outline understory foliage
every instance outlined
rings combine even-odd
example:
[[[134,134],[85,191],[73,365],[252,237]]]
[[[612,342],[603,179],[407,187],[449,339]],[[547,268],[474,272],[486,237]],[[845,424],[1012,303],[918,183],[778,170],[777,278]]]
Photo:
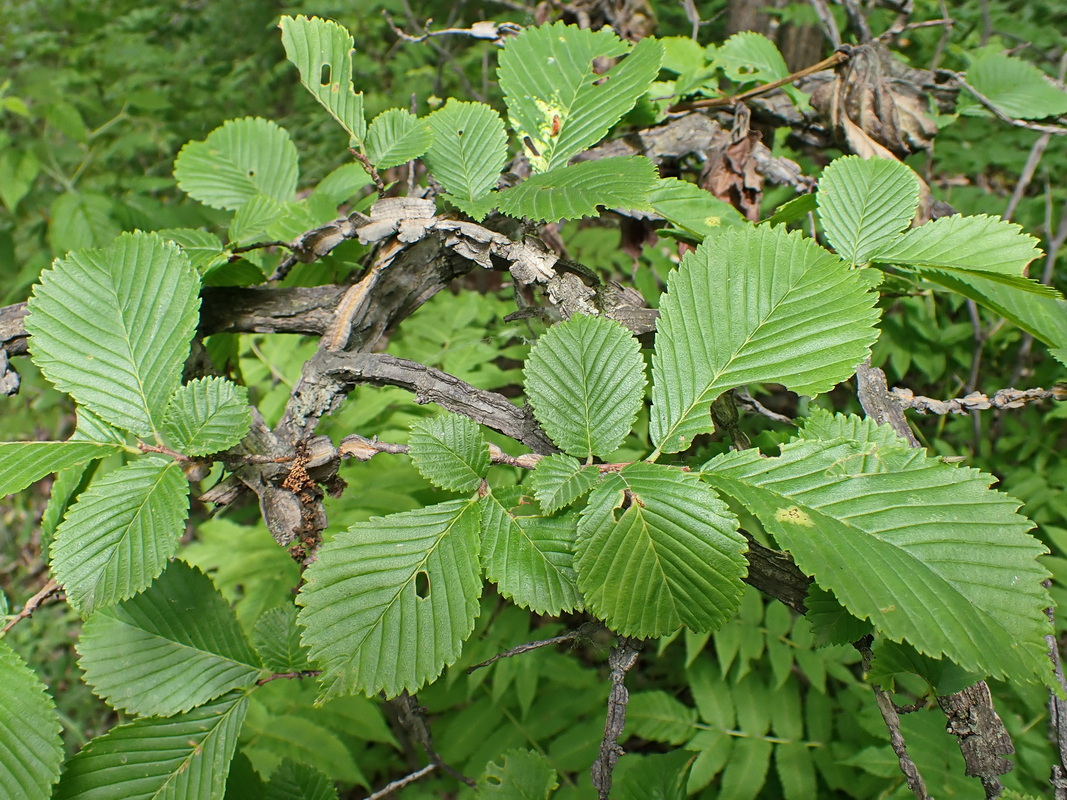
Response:
[[[755,224],[704,188],[663,171],[650,156],[593,151],[617,131],[665,122],[672,102],[728,96],[791,74],[771,40],[746,32],[705,48],[686,36],[624,40],[614,33],[555,22],[480,36],[498,44],[495,94],[482,100],[418,96],[428,114],[389,105],[360,83],[354,34],[339,22],[299,15],[279,21],[291,90],[306,89],[303,125],[337,125],[354,159],[305,180],[290,131],[259,115],[228,120],[180,149],[172,166],[175,185],[202,209],[189,225],[132,223],[114,237],[65,250],[35,280],[24,321],[36,380],[71,398],[77,425],[68,437],[0,443],[0,496],[18,493],[55,474],[41,520],[41,556],[71,610],[80,678],[115,714],[74,752],[64,751],[61,687],[46,688],[19,646],[0,640],[0,794],[18,798],[335,798],[356,786],[370,790],[421,767],[425,755],[402,741],[404,710],[433,722],[432,774],[404,790],[404,797],[581,798],[596,796],[589,774],[604,732],[605,650],[640,645],[612,798],[909,796],[868,683],[922,704],[987,679],[1003,689],[1019,767],[1004,780],[1015,791],[1041,791],[1054,757],[1041,731],[1044,698],[1060,690],[1047,650],[1058,550],[1067,540],[1062,504],[1020,480],[1020,499],[994,485],[1009,470],[977,448],[971,467],[939,436],[919,448],[857,408],[846,387],[864,362],[933,371],[917,338],[942,336],[935,303],[989,315],[1042,352],[1042,374],[1062,377],[1067,358],[1067,302],[1027,270],[1044,252],[1022,225],[989,213],[930,215],[930,186],[905,162],[889,157],[828,156],[813,194],[777,198]],[[471,278],[401,314],[375,336],[320,348],[318,355],[387,352],[420,369],[416,408],[403,389],[344,385],[319,428],[344,479],[309,477],[311,437],[284,454],[271,449],[297,421],[291,400],[320,390],[308,378],[316,341],[199,327],[208,292],[257,287],[365,286],[372,305],[379,275],[404,268],[394,253],[437,236],[480,241],[461,253],[474,270],[501,269],[503,248],[532,239],[543,224],[562,222],[568,257],[509,263],[512,284],[483,294]],[[988,49],[976,51],[966,78],[1006,118],[1038,119],[1067,113],[1067,93],[1024,60]],[[530,310],[535,284],[555,298],[570,258],[614,280],[630,279],[658,315],[640,334],[590,290],[581,313]],[[903,730],[913,756],[937,797],[983,796],[936,711],[908,715]],[[547,444],[537,452],[489,412],[464,414],[431,392],[438,371],[459,380],[468,396],[508,398]],[[277,512],[247,477],[273,458],[298,509],[324,502],[328,526],[281,537]],[[800,607],[752,589],[751,548],[781,550],[811,582]],[[601,228],[574,222],[618,218],[657,222],[660,239],[620,270]],[[739,423],[734,399],[749,391],[791,397],[790,420]],[[464,672],[510,647],[584,626],[574,652],[546,646]],[[235,487],[218,514],[205,514],[205,490],[228,481]],[[392,211],[385,194],[429,202],[429,211]],[[961,99],[957,115],[994,119],[986,104]],[[807,94],[786,83],[787,103],[809,111]],[[34,171],[5,153],[0,169]]]

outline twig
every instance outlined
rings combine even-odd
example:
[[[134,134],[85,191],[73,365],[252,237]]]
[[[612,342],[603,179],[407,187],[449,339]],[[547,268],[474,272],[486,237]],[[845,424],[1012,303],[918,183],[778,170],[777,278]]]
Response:
[[[393,781],[388,785],[366,797],[365,800],[379,800],[399,789],[403,788],[427,775],[439,766],[435,763],[430,763],[424,767],[401,778]]]
[[[1058,762],[1052,767],[1050,781],[1055,790],[1055,800],[1067,799],[1067,699],[1061,698],[1055,690],[1050,690],[1048,704],[1050,737],[1058,750]],[[1061,692],[1067,693],[1067,680],[1065,680],[1059,648],[1055,633],[1054,608],[1048,607],[1045,612],[1053,631],[1045,637],[1058,686]],[[1046,589],[1051,588],[1051,581],[1046,579],[1043,583]]]
[[[316,677],[321,674],[321,670],[302,670],[300,671],[294,671],[279,673],[274,673],[257,681],[256,683],[259,687],[275,680],[282,680],[301,679],[309,677]]]
[[[467,668],[465,673],[470,674],[479,669],[489,666],[499,660],[516,656],[544,647],[588,637],[603,627],[599,624],[591,622],[584,624],[578,628],[552,638],[525,643],[498,654],[483,662]]]
[[[258,242],[242,246],[231,248],[230,252],[234,254],[238,254],[251,251],[258,249],[264,249],[270,247],[282,247],[290,249],[292,245],[288,242],[277,240],[272,241]]]
[[[864,44],[870,41],[873,37],[869,24],[860,7],[858,0],[841,0],[845,10],[850,26],[856,34],[860,44]]]
[[[931,59],[930,70],[931,72],[935,70],[941,59],[949,42],[953,27],[951,24],[945,27],[937,44],[933,55]],[[938,0],[942,18],[949,18],[949,13],[945,0]]]
[[[627,672],[636,664],[642,645],[639,640],[621,636],[609,655],[608,661],[612,686],[609,694],[604,733],[598,756],[591,768],[592,782],[598,793],[598,800],[608,800],[612,783],[612,774],[615,766],[624,751],[617,741],[624,727],[629,695],[624,683]]]
[[[399,721],[415,742],[421,746],[433,765],[460,781],[472,787],[476,786],[476,781],[466,776],[446,763],[436,751],[433,744],[432,735],[423,713],[423,709],[419,706],[416,698],[405,691],[391,702],[398,714]]]
[[[673,105],[668,109],[668,113],[677,113],[697,109],[727,107],[733,106],[740,102],[769,92],[819,71],[833,67],[847,60],[850,56],[840,49],[827,58],[813,65],[809,66],[781,79],[732,96],[684,102]]]
[[[1063,126],[1034,123],[1011,117],[996,106],[991,100],[969,84],[962,73],[953,73],[958,85],[965,89],[984,107],[999,119],[1011,125],[1028,130],[1055,135],[1067,135],[1067,127]]]
[[[748,410],[758,413],[776,422],[795,426],[796,424],[791,418],[768,409],[753,397],[751,395],[747,387],[743,387],[733,390],[733,394],[739,403]]]
[[[826,0],[810,0],[812,6],[819,21],[821,29],[826,37],[834,48],[840,47],[842,43],[842,39],[835,20]]]
[[[1003,215],[1003,219],[1010,221],[1018,205],[1030,184],[1039,162],[1051,140],[1051,134],[1045,133],[1036,139],[1031,149],[1025,164]]]
[[[368,157],[358,150],[354,148],[350,148],[350,152],[354,157],[364,168],[373,181],[377,189],[379,197],[383,197],[386,191],[386,187],[376,168],[371,163]]]
[[[189,462],[193,460],[189,457],[168,447],[160,445],[153,445],[138,441],[137,447],[141,452],[148,453],[155,453],[169,456],[179,462]]]
[[[49,579],[39,591],[26,602],[23,608],[6,623],[0,631],[0,635],[5,634],[21,621],[29,617],[42,605],[50,598],[58,592],[60,588],[55,579]]]
[[[900,726],[900,720],[890,694],[879,686],[871,684],[876,702],[890,736],[890,744],[897,758],[908,787],[918,800],[930,800],[925,784],[917,767],[907,751],[907,747]],[[854,643],[854,647],[859,651],[862,657],[864,671],[869,672],[873,654],[870,648],[870,636]]]
[[[1025,390],[1003,389],[995,392],[992,398],[981,392],[973,392],[963,397],[943,401],[916,395],[909,389],[895,388],[891,390],[892,397],[900,403],[903,408],[916,410],[920,413],[937,415],[958,414],[963,415],[973,411],[991,409],[1011,409],[1023,407],[1026,403],[1044,400],[1067,401],[1067,385],[1047,389],[1037,388]]]

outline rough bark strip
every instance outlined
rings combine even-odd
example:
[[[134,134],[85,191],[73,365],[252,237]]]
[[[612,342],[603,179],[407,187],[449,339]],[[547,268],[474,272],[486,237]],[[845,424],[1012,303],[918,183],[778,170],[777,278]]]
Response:
[[[625,753],[618,741],[624,727],[629,695],[624,683],[627,672],[636,664],[641,648],[641,641],[621,636],[609,655],[610,676],[612,685],[609,694],[604,733],[598,757],[591,767],[592,782],[598,793],[598,800],[609,800],[613,771],[619,759]]]

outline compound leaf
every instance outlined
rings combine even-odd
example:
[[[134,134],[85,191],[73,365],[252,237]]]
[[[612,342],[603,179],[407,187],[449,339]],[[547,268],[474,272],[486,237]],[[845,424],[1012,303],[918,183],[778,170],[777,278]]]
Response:
[[[51,550],[52,569],[56,579],[64,587],[69,602],[85,614],[128,598],[147,587],[162,571],[177,550],[187,514],[189,485],[177,462],[149,456],[121,467],[94,481],[78,498],[57,530]]]
[[[745,539],[738,533],[738,522],[723,502],[694,475],[663,466],[641,462],[608,477],[592,492],[579,524],[576,565],[579,585],[589,608],[619,634],[641,638],[668,635],[682,625],[699,632],[718,629],[738,607],[743,587],[741,580],[747,571]]]
[[[176,449],[188,456],[200,456],[223,451],[237,444],[248,432],[251,422],[246,389],[228,380],[216,377],[209,377],[195,380],[179,388],[171,398],[167,409],[162,432]]]
[[[531,513],[522,516],[523,506],[511,508],[518,499],[513,491],[504,490],[482,497],[483,560],[488,578],[498,585],[500,592],[518,605],[531,609],[536,613],[556,615],[581,608],[582,601],[576,585],[574,567],[575,519],[542,517]]]
[[[596,31],[557,23],[527,29],[507,42],[500,56],[499,78],[511,125],[519,139],[526,143],[526,153],[535,172],[545,172],[566,165],[570,158],[597,143],[619,119],[631,109],[656,78],[664,47],[650,36],[631,48],[606,27]],[[605,73],[594,72],[594,59],[627,56]]]
[[[419,119],[408,111],[400,108],[390,108],[378,115],[371,123],[367,132],[366,150],[368,159],[379,170],[400,165],[425,153],[433,138],[433,134],[425,121]]]
[[[121,451],[121,447],[113,443],[90,441],[68,441],[64,442],[0,442],[0,497],[20,491],[43,477],[70,467],[79,466]]]
[[[594,455],[603,457],[617,449],[631,429],[644,396],[644,365],[638,342],[629,331],[613,320],[599,316],[577,315],[551,327],[538,341],[530,353],[525,366],[525,385],[535,416],[553,441],[568,454],[584,459]]]
[[[378,518],[352,526],[322,547],[317,561],[305,572],[306,582],[297,600],[304,607],[299,616],[312,660],[322,665],[323,697],[362,691],[371,697],[381,691],[392,697],[405,690],[413,692],[457,659],[462,643],[473,629],[482,587],[479,559],[480,508],[474,502],[459,500]]]
[[[204,141],[190,142],[181,149],[175,162],[174,174],[180,188],[196,200],[214,208],[236,211],[254,196],[262,195],[282,203],[292,200],[296,191],[298,175],[298,155],[287,131],[271,121],[260,118],[247,117],[228,121],[210,133]]]
[[[444,107],[429,116],[428,121],[433,134],[433,141],[426,154],[425,160],[430,171],[452,197],[460,201],[473,202],[488,194],[495,185],[507,157],[507,137],[502,119],[496,111],[484,103],[462,102],[451,98]]]
[[[661,452],[677,452],[688,447],[695,435],[711,430],[710,403],[725,391],[752,382],[779,382],[797,393],[818,394],[851,376],[877,337],[875,299],[866,276],[796,232],[762,226],[732,229],[710,238],[688,255],[668,279],[668,291],[661,304],[653,363],[653,402],[649,434]]]
[[[183,562],[175,560],[147,590],[119,604],[97,612],[86,621],[77,649],[86,681],[111,707],[142,716],[168,716],[190,710],[231,690],[252,686],[262,674],[259,659],[244,635],[230,607],[205,574]]]
[[[794,557],[799,567],[835,596],[857,618],[868,619],[892,641],[907,640],[921,652],[936,658],[945,656],[966,669],[986,675],[1048,678],[1051,674],[1043,637],[1050,629],[1043,610],[1052,604],[1042,582],[1049,574],[1035,559],[1047,550],[1027,532],[1033,524],[1016,513],[1019,502],[989,488],[992,478],[976,470],[948,465],[916,449],[841,440],[800,440],[781,446],[782,456],[768,460],[755,451],[722,455],[705,465],[705,481],[742,502]]]
[[[0,641],[0,668],[4,677],[0,684],[0,792],[11,798],[33,798],[50,796],[50,788],[58,779],[63,758],[63,749],[60,735],[61,727],[54,702],[39,679],[7,642]]]
[[[93,740],[70,760],[54,796],[55,800],[109,800],[119,797],[129,800],[213,800],[223,795],[231,761],[248,704],[248,697],[241,693],[231,693],[208,704],[169,718],[151,717],[118,726]]]
[[[447,413],[440,416],[414,424],[409,442],[409,453],[416,467],[425,478],[441,488],[457,491],[471,491],[478,488],[488,471],[491,461],[489,449],[478,424],[468,418],[453,414]]]
[[[655,186],[657,177],[655,165],[646,158],[639,156],[606,158],[582,162],[561,171],[533,176],[517,186],[494,195],[500,211],[510,216],[552,221],[596,215],[598,206],[636,210],[649,210],[649,194]]]
[[[50,381],[104,421],[143,437],[159,430],[168,399],[179,385],[182,367],[199,317],[199,277],[179,247],[152,233],[123,234],[108,249],[73,251],[44,273],[30,300],[26,327],[30,335],[32,358]]]
[[[584,466],[574,458],[563,454],[552,454],[544,457],[538,462],[531,479],[531,486],[537,499],[546,514],[550,514],[561,508],[566,507],[584,495],[595,485],[599,478],[599,472],[594,465]]]
[[[904,230],[914,216],[919,196],[919,184],[916,176],[907,166],[895,160],[876,158],[864,159],[858,156],[848,156],[834,160],[823,172],[816,195],[820,218],[828,240],[838,254],[853,265],[866,263]]]
[[[336,22],[301,15],[295,18],[283,15],[279,23],[282,33],[282,42],[288,58],[299,70],[302,83],[342,126],[356,145],[362,147],[367,134],[362,92],[356,93],[353,88],[351,55],[354,45],[353,37],[347,30]]]

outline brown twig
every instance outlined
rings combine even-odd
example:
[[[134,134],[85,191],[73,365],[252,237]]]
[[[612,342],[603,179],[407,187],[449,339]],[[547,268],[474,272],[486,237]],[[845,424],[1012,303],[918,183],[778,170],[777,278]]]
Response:
[[[476,786],[476,781],[466,776],[446,763],[434,748],[432,736],[422,708],[418,705],[417,698],[405,691],[397,697],[389,701],[396,710],[400,724],[406,730],[413,741],[420,745],[433,765],[460,781],[472,787]]]
[[[629,694],[624,684],[627,672],[636,664],[642,645],[641,640],[621,636],[608,658],[611,682],[603,737],[597,758],[591,767],[592,781],[598,793],[598,800],[607,800],[610,794],[613,770],[625,750],[617,743],[624,727]]]
[[[360,163],[371,178],[377,188],[379,197],[383,197],[386,191],[386,187],[376,168],[372,165],[367,156],[360,151],[354,148],[350,148],[350,152],[356,160]]]
[[[266,684],[275,680],[282,680],[301,679],[309,677],[316,677],[321,674],[321,670],[303,670],[299,671],[294,671],[279,673],[274,673],[266,677],[257,680],[256,685],[261,686]]]
[[[1044,400],[1067,401],[1067,384],[1047,389],[1037,388],[1025,390],[1003,389],[998,391],[991,397],[981,392],[973,392],[963,397],[943,401],[916,395],[910,389],[892,388],[891,394],[901,405],[904,409],[913,409],[922,414],[944,415],[953,414],[963,415],[973,411],[991,409],[1011,409],[1023,407],[1025,404]]]
[[[668,109],[668,113],[678,113],[698,109],[731,107],[742,101],[765,94],[807,76],[826,69],[831,68],[847,60],[849,56],[843,51],[837,51],[829,57],[813,65],[809,66],[781,79],[772,82],[732,96],[684,102],[673,105]]]
[[[399,779],[393,781],[381,789],[367,796],[364,800],[380,800],[399,789],[403,788],[419,780],[438,768],[438,763],[431,763]]]
[[[160,445],[154,445],[139,441],[137,447],[141,452],[148,453],[152,453],[166,455],[179,462],[189,462],[193,460],[189,457],[168,447]]]
[[[470,674],[479,669],[487,667],[499,660],[512,657],[536,650],[544,647],[589,637],[604,627],[598,623],[591,622],[584,624],[577,629],[569,631],[556,637],[525,643],[493,656],[489,659],[476,665],[467,668],[465,673]]]
[[[1054,690],[1050,690],[1048,703],[1049,717],[1049,734],[1057,749],[1058,755],[1057,763],[1052,766],[1050,781],[1055,791],[1055,800],[1064,800],[1067,796],[1067,697],[1062,697]],[[1049,655],[1060,692],[1067,696],[1067,681],[1064,676],[1059,647],[1055,634],[1054,608],[1050,607],[1044,610],[1053,631],[1045,637]],[[1046,579],[1043,583],[1046,589],[1051,588],[1051,581]]]
[[[924,781],[917,767],[910,756],[901,730],[899,716],[889,693],[877,685],[871,684],[877,705],[890,736],[890,744],[897,758],[908,787],[918,800],[930,800]],[[873,654],[870,647],[870,636],[853,644],[858,651],[862,656],[864,672],[869,672]]]
[[[49,579],[39,591],[27,601],[22,609],[8,621],[4,625],[0,630],[0,634],[5,634],[21,621],[29,617],[50,598],[58,592],[60,588],[55,579]]]

